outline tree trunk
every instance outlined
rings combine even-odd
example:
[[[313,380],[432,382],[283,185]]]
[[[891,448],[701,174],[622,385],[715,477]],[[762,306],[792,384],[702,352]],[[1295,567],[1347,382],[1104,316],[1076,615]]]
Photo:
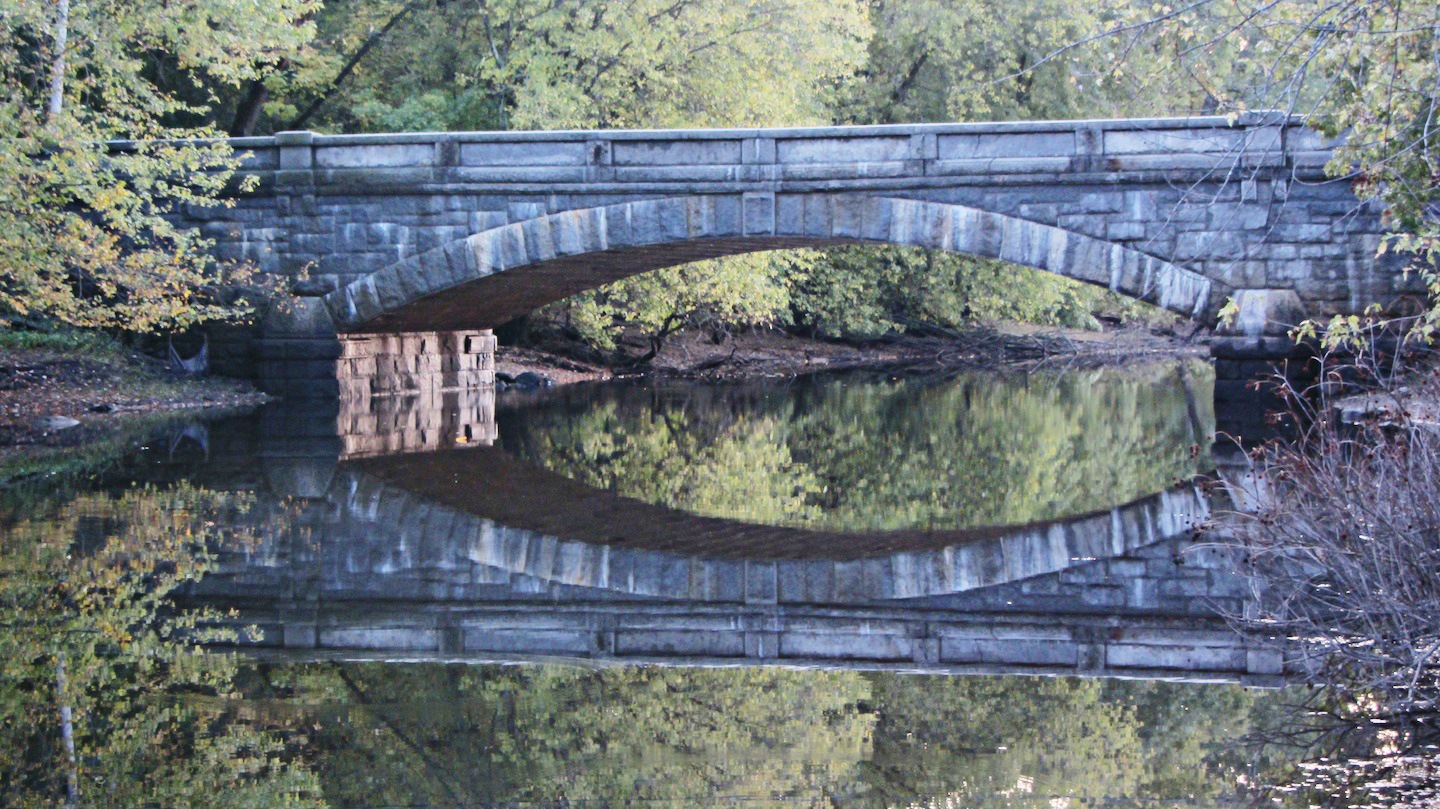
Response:
[[[296,130],[303,128],[314,114],[332,97],[373,47],[378,43],[401,21],[419,5],[419,0],[412,0],[392,16],[381,29],[371,34],[346,63],[322,94],[294,119],[288,124],[287,129]]]
[[[256,79],[251,81],[248,91],[238,106],[234,119],[228,133],[231,137],[247,137],[253,135],[256,124],[265,104],[269,97],[269,91],[263,80]]]
[[[69,0],[58,0],[54,40],[54,52],[51,64],[47,118],[53,121],[62,112],[65,71],[65,54],[68,36]]]

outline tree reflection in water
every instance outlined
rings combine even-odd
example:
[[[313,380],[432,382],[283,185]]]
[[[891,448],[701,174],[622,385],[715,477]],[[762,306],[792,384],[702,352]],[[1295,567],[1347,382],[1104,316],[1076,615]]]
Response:
[[[1435,682],[1419,684],[1418,699],[1399,708],[1379,695],[1353,691],[1340,684],[1291,693],[1301,698],[1277,705],[1245,741],[1251,749],[1271,748],[1300,762],[1283,777],[1258,784],[1258,797],[1283,806],[1384,809],[1432,809],[1440,804],[1440,713],[1437,709]]]
[[[38,516],[0,525],[0,712],[0,778],[7,805],[155,806],[318,805],[318,781],[302,768],[288,763],[283,744],[232,701],[237,663],[233,658],[206,653],[199,644],[223,638],[205,627],[206,613],[175,610],[166,599],[175,588],[203,577],[210,560],[206,543],[247,541],[233,514],[247,505],[244,496],[207,491],[183,484],[163,490],[140,486],[115,496],[105,493],[83,494]]]
[[[1050,678],[917,676],[890,673],[792,671],[777,669],[580,668],[556,666],[504,667],[319,663],[257,667],[249,694],[255,712],[276,724],[313,728],[305,754],[335,805],[414,803],[425,805],[711,805],[723,799],[787,806],[888,807],[947,798],[957,806],[1050,806],[1052,799],[1067,798],[1072,807],[1108,804],[1120,799],[1183,806],[1237,805],[1244,797],[1236,788],[1279,762],[1252,756],[1234,742],[1249,732],[1274,695],[1230,686]]]
[[[1423,806],[1435,803],[1434,702],[1406,716],[1381,716],[1375,702],[1322,695],[1286,710],[1293,693],[1247,691],[1235,686],[1067,679],[916,676],[885,672],[667,668],[251,661],[207,653],[212,615],[174,608],[168,595],[205,575],[216,547],[243,548],[275,525],[242,516],[249,496],[182,484],[80,494],[0,525],[0,804],[26,806],[72,802],[83,806],[319,806],[707,805],[734,798],[765,806],[1111,806],[1117,797],[1176,806],[1246,805],[1275,798],[1284,806]],[[884,391],[872,395],[866,430],[908,430],[905,421],[887,421]],[[839,423],[800,407],[811,431],[836,430]],[[970,401],[987,401],[992,391],[972,385]],[[287,520],[283,508],[264,520]],[[931,400],[937,411],[955,401]]]
[[[1016,376],[965,373],[915,379],[876,379],[864,374],[739,385],[656,384],[652,387],[607,385],[560,392],[543,402],[497,413],[502,446],[529,461],[597,488],[699,514],[775,525],[847,531],[978,527],[1042,521],[1112,507],[1159,491],[1208,468],[1213,373],[1205,363],[1163,365]]]

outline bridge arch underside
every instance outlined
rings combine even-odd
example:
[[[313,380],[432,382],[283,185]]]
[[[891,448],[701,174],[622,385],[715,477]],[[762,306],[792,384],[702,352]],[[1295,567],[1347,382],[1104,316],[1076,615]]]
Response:
[[[1211,281],[1196,272],[1131,248],[1049,225],[959,205],[862,194],[747,194],[670,197],[567,211],[489,229],[386,267],[327,295],[325,301],[340,333],[394,333],[492,328],[564,297],[644,272],[710,258],[767,250],[852,244],[892,244],[944,250],[1003,260],[1097,285],[1192,318],[1213,318],[1219,296]]]

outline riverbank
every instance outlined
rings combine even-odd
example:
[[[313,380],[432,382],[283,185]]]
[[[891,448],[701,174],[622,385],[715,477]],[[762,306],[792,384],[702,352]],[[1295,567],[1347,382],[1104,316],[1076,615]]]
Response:
[[[1005,324],[937,335],[902,335],[860,343],[833,341],[798,336],[779,329],[757,329],[716,339],[702,331],[683,332],[668,339],[662,349],[647,363],[626,362],[625,355],[640,356],[644,345],[639,339],[622,340],[616,355],[603,361],[580,343],[551,339],[530,347],[499,346],[496,359],[497,372],[514,376],[527,372],[539,374],[558,384],[623,377],[652,376],[720,381],[762,377],[784,377],[865,367],[943,368],[1021,368],[1046,365],[1091,367],[1132,362],[1141,357],[1209,354],[1203,333],[1130,327],[1098,331]]]
[[[164,414],[193,409],[242,407],[263,403],[267,398],[247,382],[225,378],[183,376],[170,371],[162,361],[101,338],[72,334],[46,339],[6,335],[10,340],[0,345],[0,486],[83,456],[165,418]]]

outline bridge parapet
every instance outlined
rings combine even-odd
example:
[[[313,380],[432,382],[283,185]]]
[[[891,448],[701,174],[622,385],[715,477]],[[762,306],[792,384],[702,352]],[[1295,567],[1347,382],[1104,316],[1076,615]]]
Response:
[[[1355,200],[1348,183],[1324,178],[1333,145],[1295,119],[1253,114],[1239,118],[1146,119],[735,130],[450,133],[331,135],[296,132],[233,141],[250,155],[242,172],[259,180],[260,190],[229,210],[195,210],[223,256],[256,259],[267,271],[294,274],[309,266],[323,283],[339,286],[405,259],[489,229],[562,212],[629,201],[684,196],[722,196],[735,199],[750,226],[774,214],[775,194],[851,193],[943,202],[1014,217],[1129,246],[1160,259],[1185,263],[1228,288],[1300,288],[1317,308],[1339,309],[1385,297],[1356,274],[1373,263],[1380,226],[1377,210]]]
[[[1113,176],[1115,172],[1159,172],[1172,179],[1182,172],[1226,171],[1242,182],[1242,170],[1285,167],[1316,178],[1330,158],[1333,144],[1305,127],[1300,119],[1251,114],[1240,118],[1137,119],[754,129],[415,133],[372,135],[322,135],[309,132],[285,132],[271,137],[234,139],[235,146],[251,153],[243,169],[267,185],[332,194],[351,188],[415,191],[438,185],[450,190],[469,184],[504,185],[509,192],[539,186],[539,190],[589,193],[615,186],[719,183],[727,192],[734,183],[866,181],[886,189],[886,180],[978,176],[984,178],[1037,174]],[[687,193],[709,190],[692,186],[677,190]]]

